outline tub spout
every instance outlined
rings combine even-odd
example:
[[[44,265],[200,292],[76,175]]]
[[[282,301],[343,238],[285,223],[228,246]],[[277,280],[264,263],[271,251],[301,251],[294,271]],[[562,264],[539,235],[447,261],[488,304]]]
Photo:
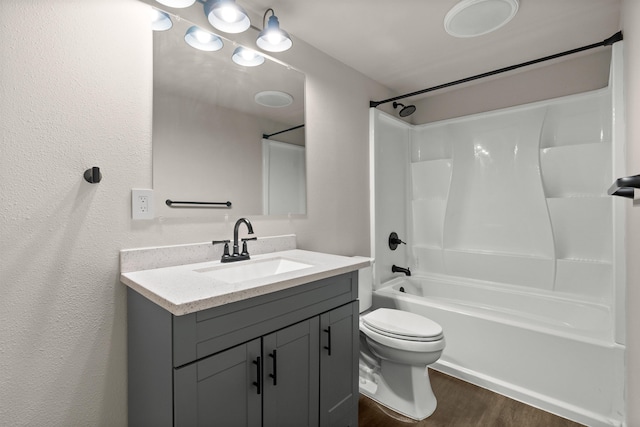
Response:
[[[411,276],[411,272],[409,268],[408,267],[406,268],[399,267],[395,265],[392,265],[392,272],[395,273],[399,272],[403,273],[407,276]]]

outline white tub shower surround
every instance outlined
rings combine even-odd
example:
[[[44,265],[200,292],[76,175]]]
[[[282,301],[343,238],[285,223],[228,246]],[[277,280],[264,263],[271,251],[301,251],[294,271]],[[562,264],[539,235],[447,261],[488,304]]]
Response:
[[[624,410],[624,202],[605,193],[616,177],[624,176],[620,44],[614,46],[609,87],[601,90],[414,127],[376,110],[372,110],[372,179],[375,190],[372,199],[372,229],[376,264],[374,305],[392,306],[418,312],[442,324],[449,343],[435,368],[588,425],[622,425]],[[398,285],[390,265],[410,266],[417,279]],[[408,243],[391,252],[386,239],[393,230]],[[397,291],[402,284],[407,293]]]

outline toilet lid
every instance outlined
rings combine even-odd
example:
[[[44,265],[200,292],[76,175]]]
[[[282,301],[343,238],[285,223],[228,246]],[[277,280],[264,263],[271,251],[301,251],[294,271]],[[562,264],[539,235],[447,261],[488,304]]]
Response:
[[[363,324],[370,329],[383,335],[400,339],[416,341],[435,341],[443,338],[443,328],[437,323],[423,316],[413,313],[394,309],[380,308],[362,317]]]

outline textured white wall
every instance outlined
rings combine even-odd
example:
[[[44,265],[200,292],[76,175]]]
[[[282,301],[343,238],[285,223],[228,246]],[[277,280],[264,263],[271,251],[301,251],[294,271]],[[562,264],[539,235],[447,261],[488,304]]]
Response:
[[[640,268],[640,211],[640,206],[633,207],[629,200],[627,211],[627,360],[627,427],[640,426]],[[623,0],[622,14],[621,18],[625,41],[624,48],[624,57],[625,67],[624,71],[626,104],[627,146],[627,171],[628,175],[640,174],[640,123],[637,119],[640,115],[640,57],[640,3],[636,0]]]
[[[0,425],[124,425],[126,421],[126,297],[118,278],[118,250],[137,241],[141,233],[134,230],[130,218],[130,188],[151,184],[151,81],[149,77],[151,35],[137,24],[147,12],[132,1],[39,1],[3,0],[0,4],[0,46],[2,69],[0,104],[1,153],[0,158],[0,278]],[[99,165],[104,177],[100,184],[90,185],[82,179],[83,170]],[[131,45],[130,36],[138,41],[137,49]]]
[[[0,256],[0,421],[1,425],[68,426],[126,426],[126,302],[124,286],[119,283],[118,250],[125,248],[196,242],[231,236],[234,217],[225,222],[199,219],[135,222],[130,220],[130,188],[149,188],[152,183],[151,137],[152,85],[151,34],[143,23],[148,22],[147,7],[134,0],[0,0]],[[308,72],[307,140],[309,145],[308,185],[309,211],[307,218],[288,220],[252,219],[257,235],[298,233],[300,247],[349,255],[369,253],[367,149],[368,145],[368,100],[388,97],[390,93],[353,70],[302,43],[297,43],[298,67]],[[96,185],[87,184],[82,177],[85,168],[101,166],[104,181]]]

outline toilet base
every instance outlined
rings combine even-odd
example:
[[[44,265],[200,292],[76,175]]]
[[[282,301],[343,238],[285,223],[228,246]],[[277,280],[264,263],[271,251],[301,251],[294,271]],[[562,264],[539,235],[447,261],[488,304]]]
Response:
[[[382,405],[398,413],[417,421],[427,418],[436,410],[437,401],[431,387],[426,366],[420,366],[400,364],[385,360],[381,360],[380,369],[372,369],[361,361],[360,366],[360,393],[368,397]]]

